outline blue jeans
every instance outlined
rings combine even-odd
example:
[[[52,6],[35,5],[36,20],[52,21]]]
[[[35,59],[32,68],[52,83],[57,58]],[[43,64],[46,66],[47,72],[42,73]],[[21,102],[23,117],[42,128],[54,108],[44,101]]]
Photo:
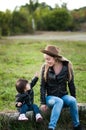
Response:
[[[79,124],[79,119],[78,108],[76,99],[72,96],[68,95],[66,95],[61,98],[54,96],[46,96],[46,102],[47,106],[52,108],[51,113],[50,121],[49,124],[49,128],[52,128],[54,130],[56,126],[58,120],[62,109],[65,105],[69,107],[70,109],[70,113],[72,118],[73,124],[74,127],[78,126],[80,123]]]
[[[20,107],[19,112],[21,113],[19,114],[24,114],[28,111],[33,111],[35,115],[39,113],[40,113],[39,107],[35,104],[30,105],[24,104]]]

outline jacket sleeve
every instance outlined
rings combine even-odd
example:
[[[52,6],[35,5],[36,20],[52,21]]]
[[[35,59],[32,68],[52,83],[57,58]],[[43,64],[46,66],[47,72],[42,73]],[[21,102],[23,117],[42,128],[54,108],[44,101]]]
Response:
[[[76,97],[76,90],[74,82],[74,76],[73,69],[71,69],[71,76],[72,76],[70,81],[68,81],[68,85],[71,96]]]
[[[20,103],[20,99],[18,95],[16,95],[16,99],[15,106],[18,107],[17,103],[18,104],[19,101]]]
[[[38,81],[38,77],[34,77],[31,81],[30,84],[31,88],[33,88],[37,82]]]
[[[18,102],[24,103],[24,102],[26,95],[27,94],[20,94],[22,95],[18,94],[17,96],[16,94],[16,101],[15,106],[17,107],[19,106],[17,106]]]
[[[41,75],[40,88],[40,100],[41,104],[46,104],[46,98],[45,100],[46,92],[46,83],[44,77],[44,68],[46,67],[43,66],[41,71]]]

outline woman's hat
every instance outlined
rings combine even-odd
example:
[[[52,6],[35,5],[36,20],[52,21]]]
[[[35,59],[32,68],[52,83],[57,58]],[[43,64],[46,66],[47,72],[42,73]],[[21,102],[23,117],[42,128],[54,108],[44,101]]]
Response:
[[[57,57],[61,59],[62,57],[59,53],[59,48],[57,48],[57,47],[52,45],[48,45],[44,50],[41,50],[41,52],[48,55],[53,57]]]

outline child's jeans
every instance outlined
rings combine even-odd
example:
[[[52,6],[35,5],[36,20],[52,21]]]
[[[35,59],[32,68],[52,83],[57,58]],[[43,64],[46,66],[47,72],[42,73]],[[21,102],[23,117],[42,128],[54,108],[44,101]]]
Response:
[[[18,112],[19,110],[20,114],[24,114],[28,111],[33,111],[35,115],[39,113],[40,113],[40,111],[37,105],[35,104],[30,105],[24,104],[19,108]]]

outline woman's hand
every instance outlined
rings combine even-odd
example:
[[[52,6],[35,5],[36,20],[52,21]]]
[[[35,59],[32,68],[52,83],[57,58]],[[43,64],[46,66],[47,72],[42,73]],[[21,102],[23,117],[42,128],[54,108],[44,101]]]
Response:
[[[40,106],[41,111],[46,112],[48,109],[47,105],[43,104],[45,105],[41,105],[41,108]]]
[[[20,102],[18,102],[17,105],[19,107],[23,104]]]

